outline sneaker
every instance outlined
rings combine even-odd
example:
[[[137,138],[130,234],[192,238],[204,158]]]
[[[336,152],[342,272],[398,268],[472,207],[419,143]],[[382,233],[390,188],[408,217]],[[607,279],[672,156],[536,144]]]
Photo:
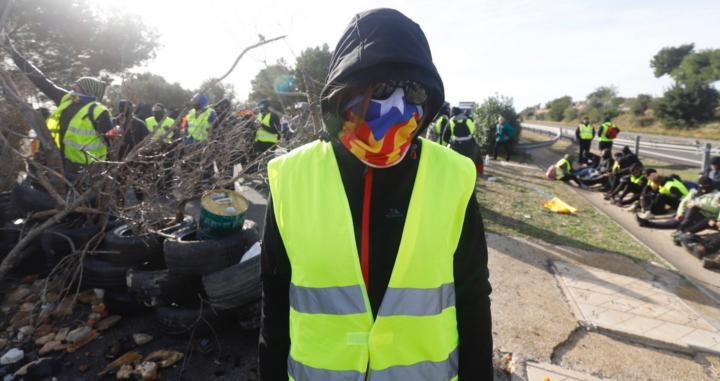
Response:
[[[603,196],[604,200],[609,200],[611,198],[611,194],[607,193]]]
[[[586,184],[582,184],[581,182],[580,187],[581,189],[585,190],[589,190],[589,188]]]
[[[686,233],[682,232],[679,234],[675,235],[672,237],[673,243],[677,246],[682,246],[682,244],[694,234],[690,233]]]
[[[626,210],[630,212],[634,212],[638,211],[640,206],[638,202],[636,201],[625,207],[623,208]]]
[[[640,227],[645,227],[649,226],[650,222],[646,219],[642,218],[638,215],[636,215],[636,219]]]
[[[651,219],[655,217],[654,214],[649,211],[645,211],[647,212],[640,213],[638,216],[644,219],[648,219],[647,220]]]

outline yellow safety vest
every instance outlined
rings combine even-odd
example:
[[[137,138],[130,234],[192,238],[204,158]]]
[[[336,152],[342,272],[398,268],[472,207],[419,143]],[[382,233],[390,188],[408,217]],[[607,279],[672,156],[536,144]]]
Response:
[[[613,127],[613,126],[612,122],[606,122],[601,125],[600,130],[599,136],[599,140],[603,142],[611,142],[614,140],[608,137],[607,136],[607,132],[609,128]]]
[[[622,168],[617,160],[613,163],[612,170],[613,173],[618,171]]]
[[[101,103],[93,101],[83,106],[71,119],[62,140],[64,147],[63,155],[69,161],[78,164],[88,164],[100,160],[106,160],[107,148],[102,138],[96,131],[91,120],[96,120],[101,114],[108,110]],[[63,111],[73,103],[73,96],[69,93],[63,96],[58,106],[46,121],[47,126],[58,147],[60,147],[61,136],[60,135],[60,117]],[[91,107],[93,110],[93,116],[89,115]]]
[[[658,191],[659,194],[667,195],[671,195],[672,188],[677,188],[680,192],[682,196],[688,195],[688,190],[682,181],[673,178],[661,186]]]
[[[279,140],[279,135],[273,131],[275,130],[271,125],[271,112],[266,112],[268,113],[258,115],[258,121],[260,124],[256,132],[256,136],[255,140],[261,142],[271,143],[276,144]]]
[[[585,140],[592,140],[594,136],[594,133],[592,125],[588,124],[580,124],[579,127],[579,133],[580,139]]]
[[[209,120],[210,114],[215,111],[209,107],[197,116],[195,108],[189,111],[186,117],[188,135],[195,141],[202,141],[207,140],[208,132],[211,127]]]
[[[637,185],[641,184],[645,177],[644,175],[638,176],[637,177],[632,175],[630,177],[630,181],[635,184]]]
[[[462,137],[456,137],[454,131],[455,126],[457,122],[454,117],[450,119],[450,125],[451,137],[453,141],[464,141],[472,139],[472,136],[475,132],[475,127],[474,123],[471,119],[467,118],[463,121],[458,123],[465,123],[468,128],[470,135]]]
[[[561,180],[565,175],[564,171],[569,173],[572,169],[571,163],[566,159],[565,158],[561,158],[555,165],[556,171],[556,180]]]
[[[171,127],[174,123],[174,119],[167,117],[167,116],[163,118],[162,122],[158,123],[155,117],[151,116],[152,117],[146,118],[145,123],[152,140],[155,140],[165,135],[164,141],[168,143],[172,141],[172,134],[166,134],[167,129]]]
[[[372,313],[359,262],[352,217],[331,143],[319,141],[312,142],[270,162],[268,172],[275,217],[291,265],[290,304],[290,351],[288,361],[288,378],[295,381],[336,380],[456,380],[458,369],[458,335],[455,303],[453,258],[460,236],[467,204],[474,191],[476,169],[470,160],[426,139],[421,139],[422,149],[414,187],[394,268],[376,320]],[[447,200],[438,204],[437,199]]]

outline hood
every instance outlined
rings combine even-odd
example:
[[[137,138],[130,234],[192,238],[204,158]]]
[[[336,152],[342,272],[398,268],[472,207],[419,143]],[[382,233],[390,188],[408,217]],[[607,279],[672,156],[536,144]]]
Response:
[[[429,93],[429,100],[424,107],[427,117],[419,129],[419,134],[437,113],[444,102],[444,89],[442,81],[433,62],[429,45],[423,32],[417,24],[397,10],[389,9],[374,9],[356,15],[346,29],[333,52],[330,64],[328,77],[321,94],[323,119],[327,130],[332,136],[336,136],[342,124],[342,116],[337,114],[338,94],[345,88],[363,88],[371,84],[391,80],[412,80],[423,84]]]

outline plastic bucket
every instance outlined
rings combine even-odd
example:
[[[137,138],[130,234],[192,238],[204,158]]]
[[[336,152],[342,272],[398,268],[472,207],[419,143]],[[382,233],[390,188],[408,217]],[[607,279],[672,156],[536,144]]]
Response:
[[[211,238],[224,236],[241,230],[249,203],[240,193],[229,190],[214,190],[205,193],[201,199],[201,209],[199,219],[199,226],[198,233],[201,238]]]

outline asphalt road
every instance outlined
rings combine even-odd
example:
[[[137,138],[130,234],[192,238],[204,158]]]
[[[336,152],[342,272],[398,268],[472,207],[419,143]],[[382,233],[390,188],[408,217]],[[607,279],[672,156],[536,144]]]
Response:
[[[716,141],[702,140],[702,141],[690,138],[672,137],[661,135],[621,132],[615,141],[614,149],[619,149],[624,146],[627,145],[634,149],[636,136],[640,136],[640,155],[649,157],[675,164],[700,167],[702,165],[703,151],[704,146],[709,143],[712,147],[711,154],[716,155],[720,154],[720,142]],[[550,126],[533,123],[524,123],[523,128],[548,134],[556,137],[559,133],[562,138],[574,139],[575,135],[575,129],[573,128]]]

